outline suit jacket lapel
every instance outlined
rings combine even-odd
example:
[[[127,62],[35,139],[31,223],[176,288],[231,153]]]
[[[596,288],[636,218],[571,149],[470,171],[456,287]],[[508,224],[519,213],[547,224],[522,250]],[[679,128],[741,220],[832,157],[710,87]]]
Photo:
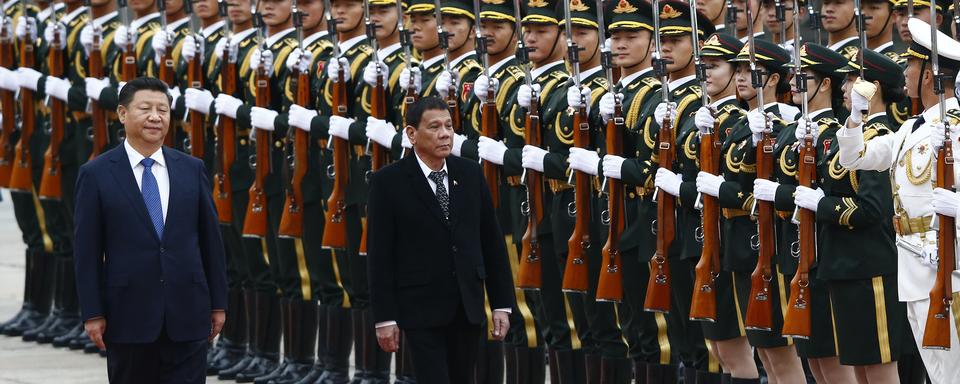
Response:
[[[154,238],[158,241],[160,240],[150,218],[134,175],[124,145],[120,144],[112,150],[110,159],[113,164],[112,172],[117,181],[117,185],[124,195],[129,199],[135,215],[139,217],[141,222],[145,225]]]
[[[420,167],[417,159],[413,155],[405,158],[408,175],[410,178],[410,184],[416,194],[428,209],[436,218],[442,222],[446,222],[445,218],[436,196],[435,192],[431,190],[429,184]]]

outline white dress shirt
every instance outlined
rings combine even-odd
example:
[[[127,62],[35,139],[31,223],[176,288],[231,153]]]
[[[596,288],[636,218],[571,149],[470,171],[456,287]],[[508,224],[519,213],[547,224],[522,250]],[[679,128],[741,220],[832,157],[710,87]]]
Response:
[[[164,221],[167,215],[170,190],[170,186],[168,170],[166,166],[165,159],[161,148],[148,157],[156,161],[151,168],[152,173],[157,182]],[[124,140],[124,146],[137,183],[138,189],[142,189],[142,178],[144,166],[140,163],[145,157],[138,152],[131,146],[127,140]]]

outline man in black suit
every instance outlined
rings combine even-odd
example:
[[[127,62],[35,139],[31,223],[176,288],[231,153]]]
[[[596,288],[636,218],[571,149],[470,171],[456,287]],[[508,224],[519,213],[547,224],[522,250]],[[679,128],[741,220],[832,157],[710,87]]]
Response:
[[[396,351],[401,328],[410,344],[418,384],[449,383],[467,383],[474,370],[481,334],[481,324],[486,321],[485,296],[493,310],[490,330],[495,339],[502,340],[509,328],[508,316],[514,305],[512,278],[505,248],[488,187],[476,162],[450,156],[454,134],[452,121],[446,103],[434,97],[426,97],[413,104],[407,112],[405,134],[415,153],[377,172],[371,178],[368,205],[368,269],[371,295],[379,345],[388,352]]]
[[[162,145],[170,123],[170,98],[165,84],[154,78],[137,78],[127,83],[120,92],[117,112],[126,134],[125,142],[80,168],[76,189],[75,240],[74,246],[78,292],[86,332],[98,347],[107,351],[109,379],[111,383],[201,383],[205,382],[207,345],[219,332],[225,320],[226,300],[225,257],[209,181],[202,161]]]

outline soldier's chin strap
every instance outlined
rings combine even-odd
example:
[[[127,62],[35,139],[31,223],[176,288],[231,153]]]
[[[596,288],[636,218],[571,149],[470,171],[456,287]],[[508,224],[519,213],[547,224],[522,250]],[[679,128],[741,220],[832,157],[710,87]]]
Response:
[[[553,55],[556,50],[558,45],[559,39],[562,33],[562,29],[558,27],[558,32],[554,40],[552,49],[549,52],[545,57],[545,59],[549,59]]]
[[[769,83],[771,77],[768,75],[764,77],[762,88],[765,89]],[[755,93],[753,97],[744,99],[741,100],[748,102],[753,100],[758,97],[758,93]],[[735,75],[735,72],[728,81],[728,85]],[[766,66],[762,64],[758,63],[758,65],[763,66],[764,70],[766,70]],[[765,106],[760,105],[759,108],[763,109]]]
[[[450,46],[448,47],[450,52],[454,52],[460,50],[470,39],[470,35],[471,34],[467,33],[467,38],[464,39],[462,44],[456,47]],[[471,25],[468,30],[474,30],[474,25]]]
[[[814,98],[821,88],[824,82],[825,78],[819,80],[817,86],[814,91],[809,93],[809,95],[807,99],[807,103],[811,103],[813,98]]]
[[[628,67],[624,67],[627,68],[632,68],[637,66],[642,65],[642,63],[646,61],[649,56],[651,51],[651,47],[654,43],[652,34],[651,37],[648,41],[648,45],[645,51],[646,52],[642,58],[635,65]]]
[[[892,24],[888,24],[890,19],[894,13],[894,12],[891,8],[891,11],[887,16],[883,24],[885,27],[879,32],[878,33],[871,36],[867,36],[867,40],[872,39],[877,37],[884,33],[884,31],[888,28],[892,28]]]

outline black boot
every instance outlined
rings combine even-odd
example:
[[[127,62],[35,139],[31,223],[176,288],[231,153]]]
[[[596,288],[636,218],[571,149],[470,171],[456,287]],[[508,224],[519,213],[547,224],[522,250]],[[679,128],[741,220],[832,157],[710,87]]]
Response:
[[[213,358],[208,361],[207,376],[216,375],[221,371],[231,368],[245,357],[247,344],[245,302],[242,291],[238,288],[231,288],[228,292],[228,304],[229,312],[222,331],[215,346],[217,350]]]
[[[285,371],[290,362],[290,357],[292,356],[291,349],[293,344],[291,334],[292,328],[291,324],[292,300],[288,298],[280,298],[280,325],[282,336],[282,344],[283,352],[278,364],[275,369],[264,375],[259,376],[254,379],[254,384],[266,384],[275,379],[279,378],[283,371]]]
[[[722,375],[719,373],[715,373],[703,371],[697,371],[696,378],[696,384],[721,384],[721,379]]]
[[[362,384],[389,384],[390,380],[390,362],[392,357],[392,353],[385,352],[379,346],[377,338],[373,311],[370,307],[362,311],[363,321],[364,344],[366,349],[366,365],[367,375],[362,379]]]
[[[368,377],[369,353],[366,343],[367,333],[364,332],[364,324],[362,310],[358,309],[351,309],[351,326],[354,337],[353,341],[354,353],[354,373],[349,384],[361,384],[363,380]]]
[[[305,301],[297,299],[292,299],[290,305],[289,321],[290,327],[288,334],[290,338],[290,354],[287,359],[287,364],[279,375],[268,381],[268,384],[294,384],[298,382],[310,372],[314,363],[314,349],[316,338],[317,310],[316,305],[311,301]]]
[[[216,374],[219,380],[235,380],[237,375],[247,369],[257,358],[257,336],[255,316],[256,308],[256,299],[257,293],[251,289],[242,289],[244,311],[241,315],[245,317],[244,322],[246,326],[243,332],[247,335],[248,344],[243,357],[235,364],[231,367],[220,371]]]
[[[294,384],[312,384],[318,380],[325,370],[324,359],[328,354],[327,323],[327,319],[328,307],[324,305],[313,305],[317,310],[317,320],[312,326],[317,334],[316,357],[315,362],[311,370],[298,381]]]
[[[26,266],[32,270],[27,273],[31,277],[29,283],[32,308],[23,316],[19,322],[7,325],[3,330],[5,335],[12,336],[22,336],[25,332],[42,326],[50,313],[53,296],[55,263],[54,256],[42,251],[28,251],[27,256],[31,261]]]
[[[66,334],[57,337],[53,339],[52,344],[55,348],[67,347],[73,344],[73,343],[88,339],[86,335],[85,330],[82,323],[78,320],[77,324],[71,331]]]
[[[35,316],[36,311],[32,299],[32,282],[35,277],[34,268],[33,264],[34,260],[31,256],[31,250],[26,250],[24,255],[25,261],[25,275],[23,293],[23,299],[20,310],[11,318],[0,324],[0,334],[5,334],[7,327],[16,326],[26,318]]]
[[[256,306],[253,312],[256,331],[255,337],[256,341],[255,358],[245,370],[237,374],[235,380],[240,383],[252,382],[257,378],[268,374],[275,370],[278,365],[281,334],[279,297],[274,293],[256,292]]]
[[[48,327],[39,332],[36,337],[36,341],[42,344],[50,343],[57,337],[70,333],[79,323],[79,301],[76,290],[76,286],[73,257],[71,252],[58,254],[56,258],[57,268],[57,276],[55,301],[54,305],[56,317],[55,321]]]
[[[349,374],[349,357],[353,341],[351,322],[351,314],[350,309],[337,306],[328,307],[327,318],[327,345],[328,343],[327,355],[324,359],[325,370],[315,384],[345,384],[350,381]]]
[[[600,361],[600,383],[607,384],[629,384],[632,378],[631,371],[631,364],[628,359],[602,358]],[[590,360],[588,360],[588,364],[590,364]]]

